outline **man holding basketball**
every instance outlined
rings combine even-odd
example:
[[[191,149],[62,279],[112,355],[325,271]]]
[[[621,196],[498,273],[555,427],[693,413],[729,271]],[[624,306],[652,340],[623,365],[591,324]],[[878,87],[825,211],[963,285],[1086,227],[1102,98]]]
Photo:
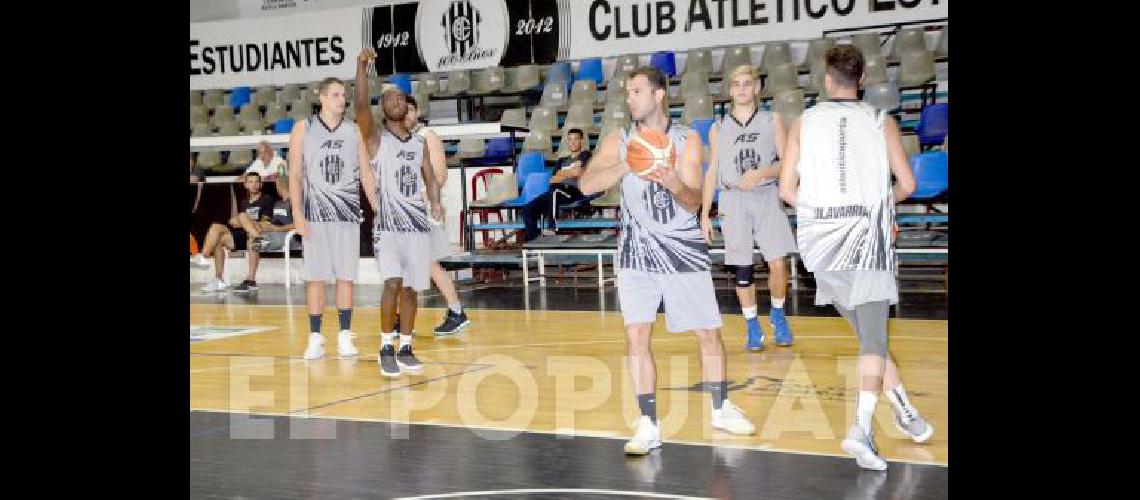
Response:
[[[627,454],[644,455],[661,446],[655,401],[655,364],[650,350],[651,330],[659,305],[664,301],[667,328],[671,333],[693,330],[698,338],[704,382],[712,396],[712,426],[734,434],[754,434],[755,428],[727,398],[724,351],[719,331],[722,321],[714,293],[707,245],[700,231],[697,215],[701,204],[701,142],[698,134],[690,134],[690,128],[668,119],[663,103],[667,93],[667,77],[654,67],[642,67],[630,73],[626,84],[627,100],[633,122],[628,128],[611,132],[603,141],[580,179],[580,190],[586,194],[601,192],[621,181],[621,216],[617,285],[627,335],[631,377],[641,413],[634,436],[624,447]]]

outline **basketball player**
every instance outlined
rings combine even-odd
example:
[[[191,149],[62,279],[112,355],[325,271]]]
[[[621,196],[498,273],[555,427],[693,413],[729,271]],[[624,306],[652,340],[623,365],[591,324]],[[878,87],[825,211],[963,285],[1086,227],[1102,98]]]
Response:
[[[888,464],[879,456],[873,441],[872,418],[880,389],[884,391],[893,406],[896,426],[915,442],[925,442],[934,431],[910,403],[887,347],[887,327],[890,305],[899,301],[894,272],[897,264],[892,235],[895,217],[895,202],[907,198],[916,186],[902,146],[898,125],[892,117],[858,100],[857,91],[863,77],[864,61],[859,49],[845,44],[826,51],[825,87],[830,99],[807,110],[790,128],[779,188],[783,199],[796,208],[798,245],[806,268],[815,275],[817,286],[816,305],[833,304],[854,329],[860,344],[858,371],[859,389],[856,418],[841,446],[864,469],[885,470]],[[891,173],[898,181],[891,187]]]
[[[380,105],[385,120],[381,127],[376,127],[369,111],[358,116],[363,119],[360,126],[376,178],[376,197],[378,201],[373,227],[374,253],[384,285],[381,300],[381,330],[382,343],[379,359],[381,375],[398,378],[402,371],[414,374],[422,372],[423,366],[411,351],[418,300],[417,293],[430,287],[431,239],[432,226],[440,223],[442,216],[438,183],[432,167],[431,153],[424,137],[410,132],[406,125],[407,103],[402,91],[393,87],[382,91]],[[361,101],[360,92],[367,99],[367,68],[375,53],[365,49],[358,57],[356,80],[357,101]],[[398,301],[400,322],[404,330],[397,332],[395,328]],[[400,342],[399,352],[394,348],[397,338]],[[431,210],[425,204],[425,194]]]
[[[439,289],[448,304],[448,310],[443,321],[433,332],[438,336],[452,335],[471,324],[463,309],[451,275],[439,264],[439,260],[450,255],[450,242],[441,220],[441,224],[433,224],[431,230],[431,279]],[[427,129],[419,122],[418,104],[413,96],[405,94],[408,110],[405,120],[405,125],[409,131],[422,137],[427,145],[434,175],[442,196],[442,190],[447,178],[446,158],[442,142],[436,133]],[[440,205],[445,206],[441,200]]]
[[[454,335],[471,324],[455,289],[455,281],[451,280],[451,275],[439,264],[439,260],[451,254],[451,244],[447,237],[447,229],[441,224],[432,224],[431,237],[431,279],[447,303],[447,313],[438,327],[435,327],[435,336]],[[435,175],[435,182],[439,183],[440,197],[443,198],[443,183],[447,182],[447,156],[443,151],[443,143],[434,132],[425,128],[420,122],[420,113],[414,96],[403,95],[408,105],[408,115],[403,119],[408,130],[422,137],[431,153],[432,169]],[[370,113],[369,108],[360,104],[359,99],[356,104],[357,114],[357,122],[361,121],[360,113]],[[396,313],[396,324],[392,327],[397,334],[400,330],[400,315]],[[366,49],[372,56],[368,59],[376,57],[372,49]]]
[[[611,132],[603,141],[580,179],[580,190],[586,194],[604,191],[616,183],[621,182],[621,223],[617,285],[627,335],[631,377],[641,413],[634,436],[624,447],[627,454],[644,455],[661,446],[655,401],[655,365],[650,349],[651,331],[659,305],[664,301],[667,329],[671,332],[694,331],[698,339],[704,381],[712,396],[712,426],[734,434],[751,435],[756,429],[727,398],[724,353],[719,331],[722,321],[714,293],[707,245],[700,232],[697,217],[701,202],[701,139],[686,126],[668,119],[663,103],[667,93],[667,80],[663,73],[652,67],[642,67],[629,74],[626,87],[627,101],[633,121],[628,128]],[[677,154],[676,164],[656,169],[643,177],[631,173],[626,157],[632,136],[651,130],[666,133]]]
[[[778,162],[784,146],[785,132],[779,115],[759,109],[755,100],[760,84],[756,68],[750,65],[742,65],[735,68],[730,74],[729,82],[733,101],[732,112],[718,121],[710,131],[711,156],[704,183],[701,228],[707,242],[712,242],[712,225],[709,215],[716,188],[721,190],[719,205],[725,242],[725,265],[735,267],[736,291],[747,326],[747,349],[757,351],[764,349],[764,332],[758,319],[753,270],[753,243],[757,245],[768,265],[771,300],[770,318],[776,342],[780,347],[792,344],[792,333],[784,314],[788,274],[785,257],[795,250],[795,241],[776,186],[779,171]]]
[[[367,200],[375,207],[375,187],[365,148],[356,125],[344,119],[345,87],[338,78],[325,78],[319,85],[320,113],[295,124],[291,133],[288,164],[290,197],[295,220],[295,231],[303,237],[305,274],[307,281],[307,300],[311,332],[304,358],[310,360],[321,359],[324,354],[324,340],[321,334],[322,313],[326,302],[325,281],[335,278],[340,327],[338,338],[338,354],[342,357],[353,357],[358,353],[350,329],[353,301],[353,286],[356,278],[359,258],[361,212],[359,191],[362,183]]]

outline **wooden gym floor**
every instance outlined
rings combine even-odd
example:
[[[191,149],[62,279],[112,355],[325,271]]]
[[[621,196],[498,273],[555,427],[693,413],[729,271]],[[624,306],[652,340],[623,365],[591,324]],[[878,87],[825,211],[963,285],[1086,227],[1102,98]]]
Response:
[[[483,457],[516,453],[522,445],[571,450],[590,442],[607,451],[602,463],[626,463],[618,469],[576,471],[581,486],[599,475],[599,489],[710,497],[790,498],[876,495],[892,491],[940,498],[946,492],[948,335],[945,319],[891,319],[890,346],[913,402],[937,431],[929,442],[919,445],[906,440],[892,424],[889,406],[883,397],[876,415],[878,447],[891,466],[889,479],[865,475],[838,448],[854,413],[854,369],[858,345],[848,325],[832,311],[811,305],[812,292],[798,291],[787,306],[797,343],[789,349],[770,345],[762,354],[744,351],[743,321],[730,290],[717,292],[722,311],[730,397],[757,426],[757,434],[744,438],[711,429],[709,396],[701,390],[699,357],[693,335],[665,333],[663,314],[654,328],[653,351],[657,362],[658,410],[666,447],[645,459],[625,459],[620,450],[638,413],[626,371],[623,326],[612,292],[504,287],[465,290],[462,296],[473,324],[454,338],[417,334],[415,351],[427,368],[422,374],[391,379],[380,376],[376,360],[379,344],[379,287],[358,287],[353,324],[360,356],[352,360],[336,358],[336,316],[331,307],[325,316],[326,358],[314,362],[301,359],[309,330],[302,288],[265,287],[256,296],[206,295],[191,287],[190,383],[192,496],[248,494],[281,497],[294,488],[297,496],[358,497],[331,477],[319,486],[270,481],[284,470],[322,469],[320,449],[347,463],[341,453],[356,440],[346,433],[377,435],[389,448],[407,448],[398,457],[455,467],[474,462],[486,474],[513,474]],[[421,481],[436,474],[414,468],[399,475],[412,483],[361,496],[372,497],[499,490],[495,481],[471,481],[451,474],[429,488]],[[532,479],[502,483],[521,488],[540,488],[566,480],[546,468],[567,467],[574,457],[544,458],[526,464]],[[903,293],[903,308],[909,316],[946,317],[945,294]],[[652,471],[668,470],[672,455],[696,461],[686,467],[695,478],[680,489]],[[440,307],[420,307],[416,331],[429,333],[444,314]],[[254,468],[239,474],[272,449],[294,457],[274,469]],[[721,491],[709,464],[727,468]],[[760,292],[762,320],[768,332],[766,293]],[[532,494],[557,497],[589,495],[567,491]],[[367,466],[358,464],[359,480],[371,485]],[[774,473],[756,479],[747,468]],[[438,296],[421,301],[438,305]],[[780,470],[780,464],[802,470]]]

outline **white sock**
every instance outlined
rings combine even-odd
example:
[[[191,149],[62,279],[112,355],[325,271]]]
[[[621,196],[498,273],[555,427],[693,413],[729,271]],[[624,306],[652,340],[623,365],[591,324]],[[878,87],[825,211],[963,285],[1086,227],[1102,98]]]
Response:
[[[399,334],[394,332],[389,333],[385,333],[381,333],[382,342],[382,346],[393,345],[395,340],[399,338]]]
[[[744,316],[746,320],[756,318],[758,314],[758,306],[752,306],[750,307],[743,307],[742,310]]]
[[[872,423],[873,415],[877,401],[877,394],[872,391],[859,391],[857,405],[856,423],[860,425],[869,433],[872,428]]]
[[[883,391],[886,393],[888,399],[894,407],[897,413],[917,415],[917,410],[912,406],[902,385],[902,383],[892,389]]]
[[[401,334],[400,336],[399,334],[400,343],[401,347],[406,346],[410,346],[412,343],[412,335],[405,335]]]
[[[462,313],[462,307],[460,303],[458,303],[454,305],[449,305],[449,309],[455,314],[457,315]]]
[[[773,308],[783,308],[786,298],[781,298],[779,299],[775,298],[771,298],[771,303]]]

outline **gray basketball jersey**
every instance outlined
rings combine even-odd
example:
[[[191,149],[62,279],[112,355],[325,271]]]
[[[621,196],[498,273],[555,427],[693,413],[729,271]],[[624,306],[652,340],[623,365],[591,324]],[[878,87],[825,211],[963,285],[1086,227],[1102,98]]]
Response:
[[[757,109],[746,122],[741,123],[730,113],[717,122],[717,148],[718,188],[749,192],[759,192],[765,189],[775,189],[777,178],[764,179],[750,190],[743,190],[736,187],[745,172],[773,164],[778,160],[774,134],[773,113]]]
[[[376,180],[377,198],[379,209],[375,218],[376,228],[380,231],[425,233],[430,232],[432,226],[430,222],[422,189],[424,185],[422,170],[425,141],[422,135],[413,133],[404,141],[384,127],[381,130],[380,146],[371,163]]]
[[[356,124],[343,119],[335,128],[330,128],[316,115],[312,115],[307,120],[303,139],[303,202],[305,219],[312,222],[361,222],[359,150],[361,137]]]
[[[700,232],[697,215],[686,211],[680,206],[669,191],[660,184],[646,180],[633,173],[628,173],[621,179],[621,231],[619,241],[619,268],[638,270],[653,273],[674,273],[708,271],[710,266],[707,244]],[[685,140],[692,129],[675,121],[671,121],[666,131],[673,143],[679,164],[682,157]],[[630,133],[637,124],[633,123],[621,131],[619,148],[621,161],[625,163]]]

